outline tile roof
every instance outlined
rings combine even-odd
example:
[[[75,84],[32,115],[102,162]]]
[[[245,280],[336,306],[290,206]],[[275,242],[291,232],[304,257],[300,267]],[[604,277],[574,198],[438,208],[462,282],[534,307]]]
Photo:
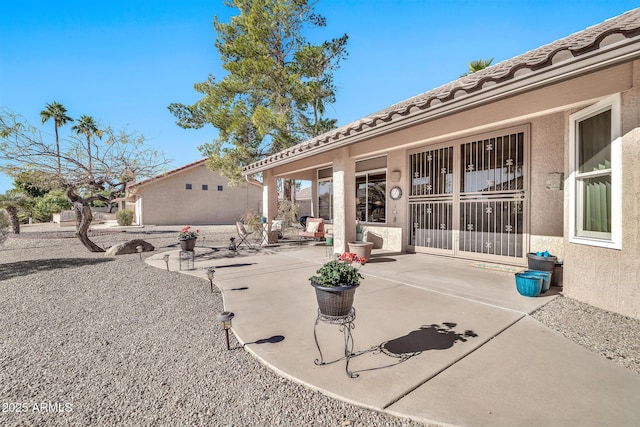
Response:
[[[556,41],[494,65],[418,95],[370,115],[287,149],[245,167],[244,174],[256,173],[277,164],[292,160],[306,153],[334,145],[356,135],[378,128],[382,128],[406,117],[427,113],[449,103],[455,99],[480,93],[500,86],[508,82],[533,76],[555,66],[571,63],[587,53],[604,51],[607,47],[631,40],[635,43],[640,43],[640,7]],[[640,57],[640,45],[637,49]]]
[[[150,183],[169,176],[183,171],[204,163],[208,159],[201,159],[172,170],[168,171],[156,176],[140,181],[134,183],[130,185],[127,185],[127,190],[136,188]]]

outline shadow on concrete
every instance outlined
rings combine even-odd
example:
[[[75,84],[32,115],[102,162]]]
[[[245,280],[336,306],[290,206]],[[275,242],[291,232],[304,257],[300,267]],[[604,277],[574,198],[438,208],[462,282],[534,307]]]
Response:
[[[223,291],[235,291],[248,290],[249,288],[245,286],[243,287],[233,288],[227,289],[223,289]]]
[[[256,264],[257,263],[233,263],[235,264],[221,265],[217,265],[213,267],[217,269],[220,268],[227,268],[240,267],[244,267]]]
[[[253,342],[249,342],[244,344],[243,346],[254,344],[268,344],[266,343],[273,344],[278,343],[284,341],[285,337],[282,335],[275,335],[268,338],[265,338],[257,340]]]
[[[376,263],[396,262],[396,259],[387,257],[375,257],[373,256],[367,260],[367,264]]]
[[[450,348],[458,341],[466,342],[469,337],[478,337],[473,331],[468,330],[463,333],[456,332],[453,328],[457,326],[457,323],[444,322],[442,326],[438,324],[424,325],[404,336],[383,343],[379,346],[385,353],[395,356],[403,356],[409,354],[413,355],[430,350],[442,350]]]
[[[22,261],[5,264],[0,264],[0,281],[23,276],[38,272],[67,268],[72,268],[99,264],[114,261],[110,258],[56,258],[54,259],[43,259]]]
[[[471,330],[467,330],[463,332],[457,332],[453,329],[458,325],[452,322],[443,322],[442,325],[438,324],[424,325],[414,330],[403,336],[386,341],[367,350],[355,353],[352,357],[356,357],[366,354],[371,354],[376,355],[380,354],[397,360],[391,363],[387,363],[382,365],[353,371],[353,374],[363,372],[389,368],[404,362],[427,351],[434,350],[445,350],[451,348],[457,342],[465,342],[470,338],[479,337],[476,333]]]

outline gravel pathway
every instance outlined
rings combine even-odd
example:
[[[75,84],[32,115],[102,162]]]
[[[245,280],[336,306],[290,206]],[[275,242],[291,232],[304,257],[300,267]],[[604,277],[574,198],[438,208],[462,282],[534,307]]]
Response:
[[[4,426],[33,425],[201,425],[258,426],[283,425],[350,426],[412,426],[421,424],[353,406],[327,397],[276,375],[243,350],[226,351],[223,332],[216,325],[215,314],[223,310],[220,295],[205,292],[209,287],[190,276],[154,268],[141,261],[138,254],[111,257],[89,253],[77,239],[67,238],[72,231],[56,231],[55,235],[43,227],[25,226],[19,238],[11,237],[0,249],[0,424]],[[640,374],[640,322],[563,298],[558,298],[532,315],[538,320],[589,349]],[[147,239],[159,251],[175,249],[178,227],[149,227],[144,229],[96,230],[92,240],[104,247],[135,238]],[[207,246],[226,247],[229,237],[235,235],[234,227],[202,227]]]

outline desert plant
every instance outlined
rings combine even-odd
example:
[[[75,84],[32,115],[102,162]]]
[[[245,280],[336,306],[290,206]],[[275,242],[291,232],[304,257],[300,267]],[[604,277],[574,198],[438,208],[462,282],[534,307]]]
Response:
[[[128,226],[132,225],[133,221],[134,213],[132,210],[127,209],[123,209],[116,212],[116,218],[118,225],[123,226]]]
[[[9,216],[14,235],[20,233],[20,221],[19,214],[28,214],[32,209],[32,199],[25,193],[19,190],[9,190],[4,195],[0,195],[0,208],[4,208]]]
[[[256,213],[253,209],[247,209],[241,218],[242,223],[247,227],[254,231],[261,231],[262,227],[261,216]]]
[[[11,223],[10,222],[8,213],[4,209],[0,209],[0,244],[4,243],[10,231],[10,227]]]

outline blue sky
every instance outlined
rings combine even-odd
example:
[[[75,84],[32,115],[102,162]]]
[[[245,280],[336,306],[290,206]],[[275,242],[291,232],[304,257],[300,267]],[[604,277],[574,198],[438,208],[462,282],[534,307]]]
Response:
[[[93,116],[100,124],[137,131],[173,161],[173,168],[202,158],[196,147],[215,138],[216,132],[211,126],[199,130],[185,130],[177,126],[167,107],[172,102],[192,103],[200,98],[192,84],[206,80],[209,73],[219,78],[224,75],[214,43],[213,16],[226,23],[237,10],[224,6],[223,0],[155,1],[127,0],[42,1],[23,0],[4,2],[0,16],[0,105],[22,115],[53,139],[53,123],[40,125],[39,111],[54,100],[63,104],[74,119],[83,114]],[[342,125],[455,79],[465,72],[469,60],[493,58],[496,63],[548,43],[637,7],[637,0],[494,1],[376,0],[319,0],[316,10],[327,18],[327,27],[306,32],[310,40],[321,41],[347,33],[349,57],[335,74],[338,101],[327,111]],[[10,178],[0,175],[0,194],[13,187]],[[63,136],[70,132],[71,125],[60,129]]]

